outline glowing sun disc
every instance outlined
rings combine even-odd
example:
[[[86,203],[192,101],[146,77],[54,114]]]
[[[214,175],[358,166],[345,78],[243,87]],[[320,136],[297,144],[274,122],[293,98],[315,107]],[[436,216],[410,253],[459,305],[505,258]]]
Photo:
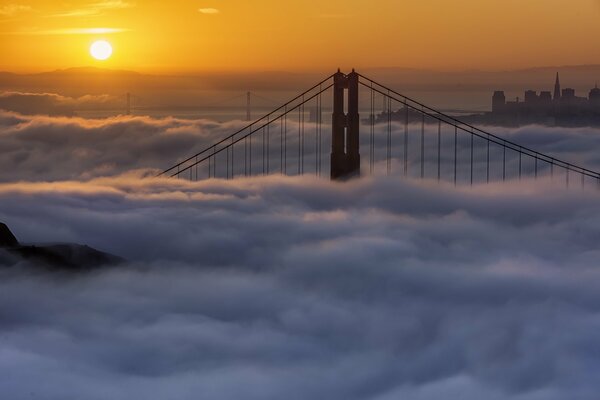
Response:
[[[93,43],[90,48],[90,53],[92,57],[98,60],[106,60],[111,56],[112,52],[112,46],[107,41],[103,40],[98,40]]]

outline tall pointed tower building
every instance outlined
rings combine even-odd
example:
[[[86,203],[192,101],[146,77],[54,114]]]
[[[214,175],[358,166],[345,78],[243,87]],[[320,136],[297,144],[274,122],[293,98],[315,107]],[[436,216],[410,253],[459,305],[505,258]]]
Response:
[[[559,78],[559,74],[557,71],[555,84],[554,91],[554,95],[553,100],[555,101],[559,101],[561,97],[561,90]]]

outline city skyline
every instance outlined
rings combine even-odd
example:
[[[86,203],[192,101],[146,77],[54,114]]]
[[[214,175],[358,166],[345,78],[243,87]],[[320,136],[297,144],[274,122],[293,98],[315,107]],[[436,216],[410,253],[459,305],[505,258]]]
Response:
[[[592,125],[596,126],[600,124],[600,90],[597,83],[590,89],[586,96],[578,96],[574,88],[561,86],[560,75],[557,71],[553,90],[543,90],[538,93],[536,90],[526,89],[522,97],[517,96],[514,101],[508,100],[503,90],[495,90],[492,97],[492,111],[481,122],[493,124],[501,124],[522,125],[532,123],[538,123],[552,125],[566,125],[581,126]]]

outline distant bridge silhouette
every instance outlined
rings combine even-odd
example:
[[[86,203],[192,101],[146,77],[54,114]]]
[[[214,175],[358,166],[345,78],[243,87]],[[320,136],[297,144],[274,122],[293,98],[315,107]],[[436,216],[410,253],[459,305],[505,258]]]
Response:
[[[158,175],[190,179],[194,181],[213,178],[230,179],[237,177],[275,174],[328,176],[334,180],[341,180],[364,174],[388,174],[400,172],[407,176],[470,184],[530,177],[538,178],[563,179],[566,186],[577,184],[584,188],[588,185],[600,186],[600,173],[521,145],[474,126],[408,97],[353,70],[349,75],[338,71],[269,113],[200,151],[178,162]],[[330,135],[323,135],[324,123],[331,123]],[[368,109],[367,118],[360,119],[359,109]],[[361,147],[367,165],[361,164]],[[398,121],[398,113],[404,114],[404,121]],[[332,111],[325,119],[324,111]]]

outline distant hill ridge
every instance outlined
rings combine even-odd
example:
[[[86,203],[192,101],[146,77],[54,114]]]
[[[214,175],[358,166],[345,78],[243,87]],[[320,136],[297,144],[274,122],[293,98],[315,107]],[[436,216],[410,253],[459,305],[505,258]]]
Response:
[[[64,270],[76,272],[90,270],[105,266],[115,265],[124,262],[122,258],[97,250],[85,245],[71,244],[26,245],[20,244],[14,235],[6,224],[0,222],[0,267],[12,267],[20,264],[32,267],[38,267],[49,270]]]
[[[123,100],[113,108],[124,109],[126,92],[134,96],[133,107],[155,108],[200,107],[214,103],[215,99],[227,98],[233,93],[257,92],[266,97],[277,99],[282,103],[334,71],[287,72],[283,71],[241,72],[224,71],[218,72],[194,72],[165,75],[141,73],[133,71],[92,67],[77,67],[30,74],[20,74],[0,71],[0,92],[54,93],[70,97],[79,97],[87,95],[110,95]],[[522,98],[526,90],[552,90],[556,72],[560,73],[562,86],[575,89],[578,95],[586,95],[596,82],[600,82],[600,65],[550,66],[498,71],[471,70],[467,71],[438,71],[421,69],[389,67],[381,68],[357,68],[358,72],[410,96],[432,105],[445,108],[484,109],[490,107],[492,93],[497,90],[505,91],[508,99]]]
[[[123,74],[128,75],[161,77],[172,76],[215,76],[238,75],[288,74],[291,75],[301,75],[306,73],[297,71],[256,71],[252,72],[244,71],[210,72],[203,71],[183,73],[177,73],[157,74],[145,73],[129,70],[105,68],[90,66],[79,66],[32,73],[20,73],[9,71],[0,71],[0,75],[4,74],[20,76],[58,75],[81,74]],[[405,72],[439,74],[510,74],[528,72],[567,70],[577,70],[581,71],[600,70],[600,64],[582,64],[580,65],[561,65],[533,67],[509,69],[478,69],[442,70],[423,68],[395,67],[371,67],[360,69],[359,72],[372,71]],[[305,74],[314,74],[318,72],[311,71]],[[324,74],[331,71],[323,71]]]

